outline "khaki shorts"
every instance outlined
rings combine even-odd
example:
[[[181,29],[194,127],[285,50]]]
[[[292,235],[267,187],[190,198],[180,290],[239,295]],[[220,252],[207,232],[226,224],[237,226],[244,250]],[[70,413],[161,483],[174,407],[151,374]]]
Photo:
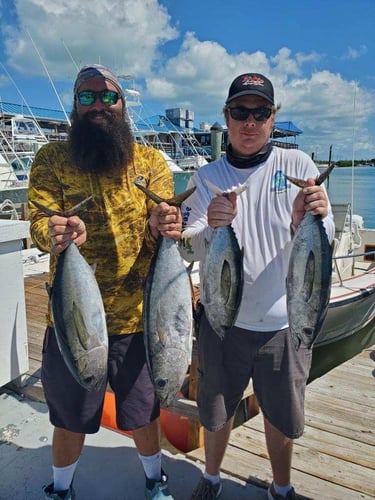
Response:
[[[122,430],[133,430],[149,423],[160,415],[160,405],[155,393],[146,362],[144,343],[142,332],[133,334],[109,336],[108,373],[108,381],[115,395],[117,426]],[[87,391],[72,376],[61,355],[56,340],[54,329],[49,327],[45,334],[43,349],[42,372],[42,382],[52,425],[74,432],[88,434],[97,432],[100,426],[104,397],[107,386],[107,381],[99,390]]]
[[[297,352],[294,346],[288,329],[271,332],[255,332],[235,327],[221,340],[210,326],[204,312],[200,324],[198,343],[198,363],[199,379],[197,400],[201,424],[208,430],[214,432],[222,428],[235,413],[250,379],[252,379],[254,391],[263,414],[269,422],[286,436],[293,439],[301,436],[304,428],[304,410],[305,388],[311,364],[312,351],[301,345]]]

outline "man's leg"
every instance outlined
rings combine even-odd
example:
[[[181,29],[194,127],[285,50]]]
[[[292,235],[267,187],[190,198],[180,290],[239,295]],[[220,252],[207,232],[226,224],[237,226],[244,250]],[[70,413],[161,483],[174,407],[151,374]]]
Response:
[[[139,454],[143,456],[150,456],[155,454],[160,451],[160,422],[159,417],[152,422],[140,428],[133,430],[132,432],[135,444],[137,448]]]
[[[285,436],[278,430],[264,417],[264,422],[266,442],[272,469],[274,481],[277,485],[286,486],[290,484],[291,476],[292,451],[293,447],[293,440]]]
[[[233,416],[218,432],[211,432],[204,429],[204,442],[206,462],[205,467],[206,472],[210,475],[218,475],[220,471],[220,467],[224,456],[229,439],[233,424],[234,418]]]
[[[64,467],[72,464],[79,459],[85,439],[85,434],[71,432],[61,428],[55,427],[53,432],[52,455],[53,465],[56,467]]]

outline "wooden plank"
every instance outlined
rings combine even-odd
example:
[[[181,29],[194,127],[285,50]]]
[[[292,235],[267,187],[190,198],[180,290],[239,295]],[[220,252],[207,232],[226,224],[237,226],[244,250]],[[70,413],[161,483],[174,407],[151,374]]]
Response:
[[[315,394],[314,399],[306,398],[305,413],[306,424],[316,428],[323,429],[337,435],[340,435],[375,446],[374,417],[374,413],[367,407],[348,402],[347,406],[339,406],[337,402],[326,396]]]
[[[295,441],[295,446],[302,446],[308,449],[313,449],[319,452],[327,454],[343,460],[352,462],[375,470],[375,451],[374,446],[343,436],[338,436],[320,428],[316,428],[306,425],[303,436]],[[257,435],[259,440],[256,444],[259,448],[260,453],[268,456],[263,437],[263,419],[258,417],[248,421],[243,424],[244,432],[248,434],[253,441]],[[240,431],[236,429],[231,433],[236,435]]]
[[[230,445],[227,449],[222,465],[221,470],[230,475],[259,486],[267,487],[272,482],[272,475],[269,460],[260,454],[247,452]],[[368,500],[374,497],[366,493],[360,492],[344,487],[339,484],[324,480],[315,475],[311,475],[296,469],[292,469],[292,482],[300,498],[315,499],[320,499],[341,500],[345,499],[358,500]],[[205,461],[204,452],[203,448],[186,453],[186,457],[201,463]]]

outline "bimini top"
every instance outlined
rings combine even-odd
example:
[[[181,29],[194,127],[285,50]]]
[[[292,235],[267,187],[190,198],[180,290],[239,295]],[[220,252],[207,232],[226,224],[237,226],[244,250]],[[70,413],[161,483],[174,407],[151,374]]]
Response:
[[[273,138],[282,137],[295,136],[299,135],[303,133],[303,131],[296,126],[294,125],[292,121],[282,121],[278,122],[275,122],[274,126],[274,130],[272,136]]]

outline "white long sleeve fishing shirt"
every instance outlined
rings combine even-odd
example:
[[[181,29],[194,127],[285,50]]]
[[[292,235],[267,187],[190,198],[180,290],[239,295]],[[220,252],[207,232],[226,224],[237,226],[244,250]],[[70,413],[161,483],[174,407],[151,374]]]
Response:
[[[199,168],[189,181],[189,187],[196,186],[196,190],[182,205],[183,222],[184,228],[182,238],[181,253],[186,261],[200,261],[200,282],[203,286],[202,264],[204,260],[207,246],[213,232],[207,221],[207,208],[214,195],[208,188],[205,182],[206,178],[223,191],[230,191],[244,182],[248,182],[248,188],[237,197],[238,213],[232,223],[240,247],[243,251],[244,285],[241,305],[235,325],[242,328],[261,332],[278,330],[288,326],[286,303],[286,282],[292,238],[290,230],[293,202],[300,189],[293,185],[285,178],[284,174],[301,179],[316,178],[319,174],[317,167],[307,154],[297,150],[290,150],[274,147],[268,159],[263,163],[248,169],[236,168],[228,162],[226,156]],[[334,224],[331,206],[324,223],[329,240],[334,238]]]

